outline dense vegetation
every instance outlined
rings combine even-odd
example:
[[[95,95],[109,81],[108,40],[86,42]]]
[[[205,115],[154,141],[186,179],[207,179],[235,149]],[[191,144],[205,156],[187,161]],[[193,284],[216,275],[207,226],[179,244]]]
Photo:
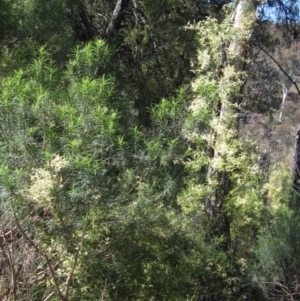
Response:
[[[300,94],[297,82],[299,74],[299,37],[297,1],[217,0],[213,1],[185,0],[114,0],[49,0],[0,0],[0,67],[0,299],[18,301],[135,300],[218,301],[229,300],[298,300],[300,296],[300,214],[297,165],[300,161],[300,146],[293,160],[294,138],[291,126],[298,130],[296,101]],[[280,96],[282,83],[286,92],[282,106]],[[272,8],[272,22],[266,19]],[[294,175],[289,169],[294,161]]]

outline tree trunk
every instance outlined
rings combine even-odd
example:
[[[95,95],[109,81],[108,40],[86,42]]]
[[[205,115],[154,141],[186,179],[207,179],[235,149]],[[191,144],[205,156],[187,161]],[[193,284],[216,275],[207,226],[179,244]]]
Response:
[[[214,132],[214,144],[212,147],[212,156],[210,165],[208,171],[208,180],[209,186],[213,188],[210,195],[206,201],[205,211],[207,215],[213,219],[215,226],[213,235],[219,236],[224,238],[224,250],[229,250],[231,247],[231,218],[226,209],[223,210],[224,204],[230,196],[230,192],[233,188],[232,175],[239,173],[235,162],[238,157],[240,152],[238,140],[239,123],[237,115],[239,111],[239,106],[241,98],[241,93],[244,81],[245,81],[243,72],[245,71],[248,52],[248,44],[251,34],[251,30],[255,20],[255,1],[245,0],[236,1],[235,11],[231,18],[234,30],[234,38],[226,43],[225,49],[227,61],[220,63],[223,69],[220,73],[219,84],[220,88],[219,95],[220,102],[219,102],[216,114],[218,117]],[[228,75],[228,71],[233,73]]]
[[[296,138],[295,149],[293,161],[293,168],[292,168],[294,179],[294,185],[298,187],[298,181],[300,178],[300,130],[298,130]]]
[[[224,149],[224,145],[231,146],[238,137],[238,119],[236,115],[238,112],[238,105],[240,101],[240,95],[236,95],[236,92],[233,91],[225,97],[220,97],[220,103],[218,106],[218,124],[220,125],[214,134],[214,143],[211,162],[208,173],[208,178],[209,182],[215,183],[215,190],[211,196],[207,201],[206,206],[206,212],[213,217],[217,214],[223,205],[225,199],[228,195],[231,185],[230,180],[232,171],[227,170],[226,165],[228,157]],[[255,20],[254,15],[256,1],[246,0],[240,0],[235,2],[235,10],[231,18],[236,34],[235,41],[229,41],[226,52],[230,53],[231,61],[223,62],[219,65],[234,67],[234,71],[239,74],[245,70],[248,51],[248,43],[251,36],[251,30]],[[220,81],[237,81],[238,79],[234,77],[230,78],[226,78],[226,74],[221,76]],[[222,169],[216,167],[215,162],[223,160]],[[223,75],[223,72],[218,73]]]
[[[279,117],[279,121],[280,123],[283,122],[283,113],[284,107],[288,94],[290,87],[291,89],[292,83],[293,82],[290,82],[289,80],[283,83],[283,98],[282,102],[281,109]]]
[[[118,0],[115,7],[113,14],[109,23],[106,29],[106,33],[105,34],[106,38],[113,38],[118,30],[120,29],[124,11],[127,7],[129,3],[129,0]]]

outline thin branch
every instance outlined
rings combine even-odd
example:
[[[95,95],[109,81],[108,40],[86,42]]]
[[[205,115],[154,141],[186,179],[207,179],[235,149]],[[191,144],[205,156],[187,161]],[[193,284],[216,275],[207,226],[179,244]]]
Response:
[[[104,301],[105,294],[107,282],[107,278],[105,281],[105,283],[101,297],[101,300],[99,301]]]
[[[49,277],[49,271],[45,271],[42,275],[36,278],[30,282],[29,283],[30,286],[32,286],[44,280],[48,277]],[[59,261],[53,265],[53,269],[56,270],[59,266],[61,263],[61,261]]]
[[[56,293],[54,291],[52,292],[44,299],[43,300],[43,301],[47,301]]]
[[[293,191],[294,192],[300,197],[300,195],[297,191],[293,186],[297,187],[296,188],[298,187],[294,184],[293,183],[291,188]]]
[[[12,245],[11,250],[12,248],[11,252],[10,249],[6,240],[5,234],[4,236],[6,247],[7,252],[8,256],[12,280],[11,278],[12,283],[13,297],[13,301],[15,301],[17,300],[16,289],[16,279],[14,263],[14,256],[13,252],[14,246],[13,247],[14,242],[13,237],[13,233],[11,229],[10,234],[10,238],[12,242],[11,243]]]
[[[70,272],[68,276],[66,281],[65,296],[66,300],[68,300],[69,289],[72,278],[76,267],[79,255],[83,242],[85,234],[85,228],[82,234],[81,240],[76,253],[75,256],[71,271]]]
[[[284,74],[291,82],[295,87],[299,95],[300,95],[300,90],[297,84],[293,79],[283,68],[275,58],[263,48],[259,45],[255,43],[253,44],[260,49],[262,51],[270,58],[273,60],[273,61]]]
[[[56,277],[55,274],[53,267],[49,258],[46,253],[44,253],[34,241],[27,235],[23,229],[20,224],[17,216],[15,212],[13,210],[13,213],[17,226],[19,230],[23,236],[35,249],[46,261],[47,264],[50,270],[51,275],[53,279],[55,287],[55,289],[59,297],[62,301],[67,301],[67,300],[61,291]]]
[[[78,260],[79,255],[81,250],[86,232],[86,228],[87,224],[85,224],[80,241],[77,251],[75,255],[73,263],[72,268],[67,278],[66,282],[65,295],[65,299],[68,300],[69,290],[71,281],[73,277],[74,273]],[[86,218],[87,218],[89,210],[87,210],[86,214]]]

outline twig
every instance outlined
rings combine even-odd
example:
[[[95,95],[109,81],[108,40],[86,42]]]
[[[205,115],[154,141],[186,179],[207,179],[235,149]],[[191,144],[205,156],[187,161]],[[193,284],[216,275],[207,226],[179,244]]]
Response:
[[[107,278],[105,281],[105,283],[101,297],[101,300],[99,301],[104,301],[105,294],[107,282]]]
[[[56,293],[54,291],[52,292],[44,299],[43,300],[43,301],[47,301]]]
[[[255,43],[253,44],[257,47],[262,51],[270,58],[273,60],[273,61],[284,74],[292,83],[295,87],[299,95],[300,95],[300,90],[297,84],[293,79],[283,68],[277,61],[274,57],[263,48],[259,45]]]
[[[72,279],[77,263],[79,255],[83,242],[85,234],[85,228],[84,231],[83,231],[80,243],[78,247],[78,249],[75,255],[74,261],[72,267],[72,268],[68,276],[66,281],[65,296],[66,300],[68,300],[68,296],[69,292],[70,283]]]
[[[50,270],[51,275],[53,279],[55,287],[55,289],[59,297],[62,301],[67,301],[67,300],[61,291],[53,268],[50,260],[46,253],[43,252],[38,246],[25,232],[21,226],[17,217],[16,213],[13,210],[13,213],[17,226],[19,230],[23,236],[35,249],[46,261],[47,264]]]

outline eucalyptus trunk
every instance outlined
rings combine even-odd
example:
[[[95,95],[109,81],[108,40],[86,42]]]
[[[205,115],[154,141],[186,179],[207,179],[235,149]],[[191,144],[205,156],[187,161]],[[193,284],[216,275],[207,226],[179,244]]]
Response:
[[[218,225],[218,229],[216,234],[225,235],[229,243],[230,240],[230,220],[226,214],[220,214],[226,200],[229,196],[232,186],[232,174],[239,172],[236,168],[234,163],[240,152],[238,132],[239,132],[239,122],[238,118],[239,108],[243,86],[245,82],[245,72],[248,56],[249,41],[251,36],[253,26],[255,22],[255,13],[256,1],[242,0],[234,2],[235,7],[230,19],[232,23],[233,35],[231,39],[225,42],[222,47],[224,54],[220,63],[218,72],[219,92],[219,102],[216,108],[216,113],[217,119],[214,126],[214,138],[210,153],[211,159],[208,171],[208,182],[213,188],[210,195],[207,199],[205,208],[207,215],[216,218]]]

